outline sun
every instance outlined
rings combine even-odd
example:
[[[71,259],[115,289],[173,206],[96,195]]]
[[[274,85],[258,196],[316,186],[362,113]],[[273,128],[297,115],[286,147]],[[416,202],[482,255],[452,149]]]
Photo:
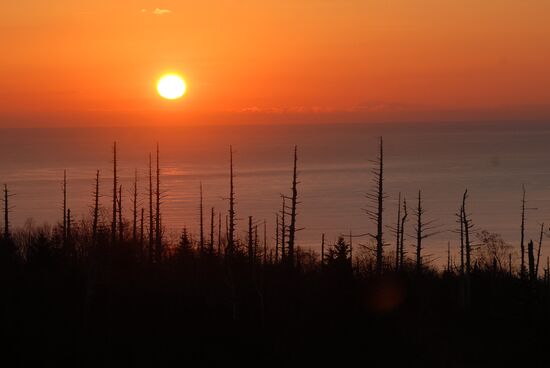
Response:
[[[160,96],[166,99],[172,100],[177,99],[181,97],[185,94],[186,90],[186,84],[184,80],[179,76],[175,74],[167,74],[160,78],[157,84],[157,90]]]

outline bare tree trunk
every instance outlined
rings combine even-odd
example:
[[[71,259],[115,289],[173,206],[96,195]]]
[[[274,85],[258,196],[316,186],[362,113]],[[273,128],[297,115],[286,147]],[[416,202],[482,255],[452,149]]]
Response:
[[[544,223],[541,224],[540,236],[539,240],[538,247],[536,262],[535,273],[538,278],[539,263],[541,254],[541,252],[542,242],[544,234]]]
[[[532,240],[528,242],[528,254],[529,274],[529,278],[532,282],[536,280],[535,267],[534,248],[534,244]]]
[[[253,264],[253,256],[254,258],[253,251],[254,253],[253,246],[253,233],[252,220],[252,216],[249,216],[248,219],[248,258],[249,264]]]
[[[222,242],[222,222],[221,217],[222,219],[221,213],[222,212],[218,213],[218,241],[217,248],[218,248],[217,252],[218,256],[221,256]]]
[[[254,244],[253,261],[255,265],[258,261],[258,247],[259,243],[258,236],[258,226],[257,223],[254,227]]]
[[[138,173],[136,168],[135,170],[134,186],[133,197],[133,220],[132,237],[133,243],[136,244],[137,242],[137,219],[138,215],[137,211],[138,191]]]
[[[203,201],[202,186],[202,182],[200,182],[200,197],[199,212],[200,220],[199,218],[200,226],[200,238],[199,247],[200,245],[199,251],[200,255],[202,255],[204,251],[204,232],[203,211]]]
[[[349,237],[350,255],[350,259],[349,261],[350,265],[350,269],[354,268],[353,267],[353,242],[352,240],[353,238],[351,229],[349,233]]]
[[[119,230],[119,242],[122,243],[124,239],[124,230],[122,212],[122,185],[119,186],[118,201],[118,215],[119,227],[118,232]]]
[[[92,225],[92,247],[95,249],[97,242],[98,220],[99,214],[99,180],[100,172],[98,169],[96,172],[95,189],[94,194],[93,192],[94,198],[93,214]]]
[[[214,207],[212,207],[211,210],[210,232],[210,238],[209,251],[210,255],[213,255],[214,253],[214,226],[215,216]]]
[[[9,227],[9,206],[8,197],[9,197],[8,193],[8,189],[6,184],[4,184],[4,240],[8,240],[10,236]]]
[[[399,192],[398,199],[398,209],[397,213],[396,230],[396,242],[395,263],[395,270],[398,271],[400,262],[399,263],[400,248],[401,228],[400,229],[401,215],[401,192]]]
[[[154,243],[154,223],[153,218],[154,214],[153,209],[153,194],[152,171],[152,158],[150,152],[149,157],[149,238],[148,255],[149,263],[153,263]]]
[[[111,235],[111,244],[115,244],[116,240],[117,220],[117,204],[118,206],[117,197],[118,186],[117,167],[117,146],[115,141],[113,145],[113,193],[112,212]]]
[[[325,255],[325,233],[322,233],[321,251],[321,267],[324,267]]]
[[[73,246],[73,242],[71,240],[71,233],[72,221],[71,212],[70,208],[67,209],[66,224],[66,244],[65,249],[66,247],[67,254],[73,261],[73,263],[76,259],[76,252]]]
[[[383,172],[384,168],[383,151],[383,140],[380,136],[379,147],[379,151],[377,159],[373,161],[376,165],[376,167],[370,171],[374,176],[373,181],[375,186],[366,196],[372,203],[367,210],[367,214],[376,227],[376,235],[370,234],[371,237],[375,240],[376,244],[375,252],[376,256],[376,273],[379,274],[383,271],[383,253],[384,249],[383,228],[383,212],[384,208],[383,203],[385,196],[383,187],[384,177]]]
[[[465,254],[466,262],[466,274],[469,276],[471,272],[471,248],[470,235],[470,231],[473,227],[466,211],[466,200],[468,196],[467,188],[463,194],[462,209],[462,213],[464,237]]]
[[[232,146],[230,146],[230,181],[229,214],[228,212],[229,220],[228,231],[227,248],[226,253],[232,257],[235,244],[234,231],[235,233],[235,210],[234,185],[233,162],[233,155]]]
[[[263,262],[264,266],[266,265],[267,261],[267,225],[265,219],[264,220],[264,226],[263,233],[264,237],[263,242]]]
[[[279,262],[278,261],[279,251],[279,216],[276,212],[276,218],[275,241],[275,263]]]
[[[404,257],[405,253],[404,248],[404,244],[405,224],[408,216],[406,200],[404,197],[403,202],[403,216],[401,219],[401,224],[400,229],[401,227],[400,242],[400,257],[399,255],[400,261],[399,267],[402,271],[403,268],[404,262]]]
[[[283,195],[282,200],[282,207],[281,218],[282,222],[281,227],[281,258],[282,262],[286,262],[286,226],[285,222],[286,216],[286,206],[285,201],[286,199]]]
[[[450,241],[448,241],[447,254],[447,272],[450,273],[451,271],[451,252]]]
[[[161,212],[160,207],[161,203],[160,196],[160,174],[159,151],[159,145],[157,142],[156,159],[156,210],[155,217],[156,215],[155,224],[155,252],[156,262],[160,263],[162,259],[162,255],[163,251],[162,246],[161,220]]]
[[[417,272],[420,272],[422,268],[422,250],[423,230],[423,226],[422,215],[424,214],[424,210],[422,207],[421,194],[421,190],[418,193],[418,200],[416,214],[417,223],[416,228],[416,238],[417,242],[416,247],[416,268]]]
[[[460,229],[459,228],[460,233],[460,275],[464,276],[465,268],[465,259],[464,255],[465,251],[464,242],[464,210],[463,205],[461,205],[459,210],[459,214],[456,215],[459,217]]]
[[[141,208],[140,227],[140,247],[142,254],[144,251],[144,211],[145,211],[143,207]]]
[[[525,186],[523,186],[522,189],[523,193],[522,198],[521,223],[521,227],[520,232],[521,230],[520,247],[521,257],[520,272],[520,276],[523,280],[526,276],[525,255],[524,239],[525,229],[525,217],[526,193]]]
[[[295,146],[294,153],[293,181],[292,184],[291,210],[290,219],[289,231],[288,244],[288,260],[290,265],[294,267],[295,249],[295,241],[297,209],[297,183],[297,146]]]
[[[62,232],[63,232],[62,236],[63,246],[66,247],[67,237],[67,185],[66,170],[64,170],[63,177],[63,183],[62,187],[63,193],[63,225]]]

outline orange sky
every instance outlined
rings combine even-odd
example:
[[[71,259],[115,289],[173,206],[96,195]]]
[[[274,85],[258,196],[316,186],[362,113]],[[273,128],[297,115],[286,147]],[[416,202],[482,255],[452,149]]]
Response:
[[[144,124],[306,122],[413,121],[531,119],[540,120],[550,118],[550,1],[471,0],[315,1],[104,1],[45,1],[19,0],[3,4],[0,16],[0,126],[119,125]],[[155,92],[155,81],[164,71],[179,71],[188,82],[187,96],[177,101],[162,100]]]

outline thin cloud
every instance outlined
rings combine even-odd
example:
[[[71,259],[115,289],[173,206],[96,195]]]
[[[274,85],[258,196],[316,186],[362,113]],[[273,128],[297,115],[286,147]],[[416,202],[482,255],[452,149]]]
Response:
[[[153,14],[161,16],[161,15],[165,15],[171,13],[171,10],[167,9],[154,8]]]
[[[153,14],[159,16],[166,15],[172,13],[172,11],[168,9],[155,8],[155,9],[150,12]],[[148,11],[147,9],[143,8],[139,11],[142,13],[147,13]]]

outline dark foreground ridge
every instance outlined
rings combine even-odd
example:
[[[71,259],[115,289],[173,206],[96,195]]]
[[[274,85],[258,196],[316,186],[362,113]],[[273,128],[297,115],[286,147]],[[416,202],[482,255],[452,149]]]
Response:
[[[420,274],[409,268],[376,276],[368,266],[351,269],[346,260],[336,258],[321,266],[304,256],[298,258],[299,266],[294,268],[269,262],[250,265],[245,255],[238,255],[230,262],[219,257],[181,250],[161,263],[149,266],[141,262],[131,243],[120,244],[109,252],[110,260],[103,259],[95,265],[80,259],[75,263],[53,248],[51,239],[40,234],[32,234],[28,259],[23,263],[2,263],[2,317],[3,353],[0,359],[8,366],[22,366],[50,362],[71,366],[154,366],[172,361],[207,366],[223,365],[232,362],[261,366],[297,365],[323,363],[375,366],[395,365],[441,367],[496,366],[514,361],[543,363],[548,342],[550,288],[548,283],[522,281],[505,273],[485,271],[474,272],[468,280],[451,273],[440,274],[427,270]]]

